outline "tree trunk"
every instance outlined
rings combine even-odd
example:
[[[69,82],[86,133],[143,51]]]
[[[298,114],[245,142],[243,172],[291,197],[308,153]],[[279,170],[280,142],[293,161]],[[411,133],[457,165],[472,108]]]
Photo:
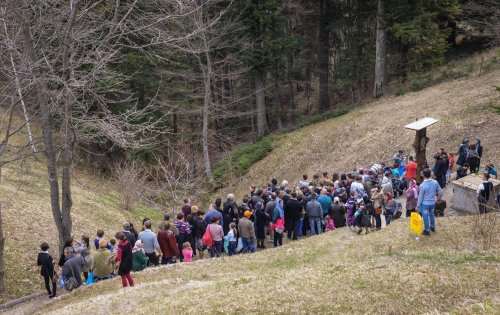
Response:
[[[5,265],[4,255],[5,247],[5,240],[3,230],[2,209],[2,205],[0,202],[0,294],[4,294],[6,290],[5,287],[4,283]],[[0,181],[1,183],[1,178],[2,166],[0,163]]]
[[[329,91],[329,36],[327,16],[327,6],[326,2],[329,0],[320,0],[319,11],[319,31],[318,54],[318,63],[319,85],[319,91],[318,110],[321,111],[327,110],[330,106]]]
[[[266,134],[268,130],[267,129],[266,115],[265,98],[264,81],[264,77],[265,73],[261,70],[256,70],[255,75],[255,82],[256,104],[256,112],[257,133],[257,137],[260,137]]]
[[[376,48],[375,71],[375,76],[373,94],[374,98],[383,95],[386,83],[385,81],[386,75],[385,73],[386,69],[386,33],[385,26],[383,22],[384,7],[383,0],[379,0],[378,3],[377,19],[376,42]]]
[[[35,95],[41,112],[41,124],[47,159],[47,166],[51,205],[52,213],[59,237],[59,253],[63,254],[64,240],[65,236],[71,234],[71,224],[67,229],[66,223],[62,216],[59,197],[59,189],[56,162],[56,152],[53,141],[52,121],[48,99],[45,88],[39,78],[43,77],[36,66],[39,60],[36,52],[30,25],[29,24],[30,19],[27,11],[28,6],[25,0],[23,2],[22,32],[29,61],[32,65],[33,73],[35,77],[34,84]]]
[[[208,179],[209,183],[213,183],[213,177],[211,169],[209,150],[208,136],[209,128],[209,118],[210,108],[212,101],[212,78],[213,72],[211,60],[207,43],[204,40],[205,50],[205,57],[206,65],[202,65],[200,59],[200,65],[203,70],[204,68],[204,86],[203,115],[202,132],[202,148],[204,160],[205,170],[206,175]]]
[[[278,80],[278,75],[276,75],[274,79],[274,84],[273,95],[274,101],[276,105],[276,115],[275,115],[277,122],[276,120],[277,126],[277,130],[280,131],[283,129],[283,122],[282,111],[283,111],[281,102],[281,98]]]

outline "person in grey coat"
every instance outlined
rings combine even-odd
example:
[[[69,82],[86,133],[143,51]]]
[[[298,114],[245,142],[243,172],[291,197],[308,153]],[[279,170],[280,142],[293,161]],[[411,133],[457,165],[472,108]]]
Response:
[[[82,256],[74,254],[74,249],[71,247],[66,247],[64,250],[64,254],[66,258],[66,262],[64,264],[62,268],[62,275],[64,279],[65,288],[70,291],[81,286],[82,284],[81,274],[82,260]],[[74,281],[74,286],[68,287],[66,283],[69,283],[71,278],[73,278],[77,281]]]
[[[322,234],[322,230],[321,221],[323,217],[323,213],[321,205],[316,199],[317,194],[313,192],[311,195],[311,201],[308,202],[306,206],[306,212],[309,219],[310,231],[310,235],[318,234]],[[315,226],[317,231],[316,234],[315,232]]]

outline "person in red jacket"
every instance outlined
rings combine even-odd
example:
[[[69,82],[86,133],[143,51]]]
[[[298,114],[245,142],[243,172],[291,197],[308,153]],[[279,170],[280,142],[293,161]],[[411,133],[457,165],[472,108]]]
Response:
[[[407,188],[412,179],[413,180],[416,180],[417,178],[417,164],[414,160],[413,156],[409,156],[409,161],[405,168],[406,173],[405,175],[407,182]]]
[[[161,264],[171,264],[176,262],[176,258],[179,254],[179,250],[176,238],[174,233],[170,229],[170,222],[164,222],[161,227],[161,229],[158,233],[157,237],[160,248],[163,255],[161,259]]]
[[[117,257],[116,258],[117,263],[119,263],[118,273],[121,277],[123,287],[127,287],[129,284],[132,288],[134,286],[134,282],[132,278],[130,273],[132,269],[133,262],[132,247],[127,238],[122,231],[115,234],[115,239],[119,240]]]

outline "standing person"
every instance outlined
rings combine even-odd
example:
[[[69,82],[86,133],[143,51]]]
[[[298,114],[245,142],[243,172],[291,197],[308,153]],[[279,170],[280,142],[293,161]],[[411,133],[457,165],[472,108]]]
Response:
[[[476,173],[477,175],[479,168],[479,163],[480,159],[478,153],[477,154],[477,149],[475,144],[473,144],[469,146],[469,150],[467,152],[467,157],[466,161],[469,166],[471,174],[472,173]]]
[[[440,153],[435,156],[436,161],[434,175],[435,173],[436,180],[439,184],[441,188],[445,188],[445,184],[446,174],[448,170],[448,165],[446,157],[446,153],[440,154],[442,153]]]
[[[330,207],[330,215],[332,218],[334,222],[335,227],[337,228],[345,226],[345,216],[346,210],[344,204],[342,203],[341,202],[339,197],[334,197],[334,201]]]
[[[157,236],[159,246],[163,255],[162,256],[161,263],[162,265],[175,263],[176,258],[179,254],[179,249],[175,234],[170,230],[170,222],[164,222],[161,226]]]
[[[456,164],[461,166],[466,163],[467,157],[468,143],[468,139],[464,139],[460,145],[458,151],[457,156],[458,154],[458,160],[457,158]]]
[[[424,180],[419,187],[419,194],[418,199],[417,208],[423,218],[425,229],[422,235],[430,235],[430,232],[435,232],[435,221],[434,210],[436,202],[436,195],[437,197],[437,201],[440,201],[443,195],[443,191],[436,180],[431,179],[431,170],[427,168],[423,170]]]
[[[192,233],[195,239],[196,246],[198,251],[199,259],[203,259],[204,255],[204,251],[207,249],[206,245],[203,243],[202,238],[205,233],[207,226],[206,222],[204,220],[205,211],[199,210],[196,216],[193,220],[193,226]]]
[[[328,195],[327,194],[327,190],[323,188],[321,191],[321,195],[317,198],[317,200],[320,204],[322,209],[323,218],[326,215],[328,215],[330,208],[331,203],[332,205],[332,198]]]
[[[185,217],[187,218],[187,217],[191,212],[191,202],[189,198],[185,198],[187,199],[184,199],[184,204],[181,210]]]
[[[375,220],[376,230],[380,230],[381,228],[381,220],[382,208],[384,201],[384,194],[381,189],[380,185],[375,186],[375,191],[372,196],[372,200],[374,209],[374,214]]]
[[[388,193],[386,196],[386,202],[385,207],[386,211],[385,212],[386,226],[388,226],[392,220],[393,216],[395,215],[398,208],[398,205],[392,194]]]
[[[124,222],[123,225],[123,231],[122,231],[127,238],[127,239],[131,245],[135,244],[136,242],[136,236],[130,231],[131,227],[129,222]]]
[[[162,254],[156,235],[152,232],[151,227],[152,226],[151,221],[148,220],[144,222],[144,226],[145,230],[139,233],[138,238],[144,245],[144,251],[149,260],[148,263],[149,266],[158,266],[159,264],[158,257],[155,251],[159,251],[160,257]]]
[[[219,218],[217,217],[213,217],[212,219],[212,223],[208,225],[207,229],[211,234],[214,243],[213,247],[209,249],[211,258],[212,257],[220,257],[222,252],[223,239],[224,235],[223,228],[219,224]]]
[[[273,221],[272,229],[274,232],[274,247],[282,246],[283,234],[285,228],[284,223],[284,211],[282,205],[282,201],[278,199],[276,202],[276,205],[274,210],[272,214],[272,223]]]
[[[255,212],[254,216],[255,222],[254,221],[255,227],[255,233],[257,241],[257,248],[261,248],[262,249],[266,248],[264,243],[265,239],[265,233],[266,219],[267,221],[266,215],[263,209],[263,204],[259,202],[255,205]]]
[[[290,198],[286,204],[285,203],[284,210],[285,216],[288,219],[285,221],[287,229],[287,237],[288,239],[292,238],[292,240],[298,240],[298,231],[300,223],[300,220],[302,216],[302,210],[303,208],[301,203],[297,199],[297,193],[291,191]]]
[[[351,230],[355,225],[354,214],[356,210],[356,204],[355,191],[351,192],[349,197],[346,203],[347,215],[347,225]]]
[[[182,253],[183,257],[183,262],[192,262],[193,251],[189,242],[185,242],[183,245]]]
[[[410,217],[411,216],[411,212],[415,211],[417,207],[418,197],[418,188],[415,180],[411,180],[409,186],[405,193],[406,199],[406,217]]]
[[[228,244],[228,255],[231,256],[236,255],[237,240],[237,236],[236,223],[232,221],[229,227],[229,230],[227,234]]]
[[[116,257],[116,260],[119,265],[118,269],[118,273],[121,277],[122,285],[125,289],[129,284],[132,288],[134,286],[134,282],[131,276],[131,272],[133,263],[132,247],[125,235],[121,232],[117,232],[114,237],[119,241],[118,248],[118,253]]]
[[[254,243],[255,237],[254,227],[254,223],[249,219],[252,215],[251,211],[248,210],[243,213],[243,217],[239,220],[238,224],[238,228],[239,234],[242,240],[243,249],[243,253],[251,252],[251,253],[255,252],[255,247]]]
[[[322,233],[321,222],[321,221],[323,217],[323,211],[320,203],[316,200],[316,196],[317,196],[315,192],[314,191],[311,195],[311,201],[308,202],[306,206],[306,212],[308,216],[309,220],[310,230],[310,235],[320,234]]]
[[[81,259],[80,255],[76,255],[73,247],[66,247],[63,253],[66,258],[65,262],[62,269],[62,276],[64,280],[65,288],[68,292],[81,286],[82,285],[81,272]]]
[[[81,253],[82,263],[81,270],[84,276],[85,281],[87,281],[89,276],[89,273],[92,269],[93,262],[93,258],[91,254],[90,253],[90,249],[88,248],[84,248]]]
[[[179,250],[181,249],[184,243],[189,241],[191,234],[191,230],[188,223],[186,221],[185,223],[185,218],[183,213],[178,213],[177,215],[177,219],[175,223],[175,225],[178,229],[180,234],[176,237]],[[178,252],[178,257],[181,262],[183,261],[183,257],[181,252]]]
[[[57,288],[54,267],[55,263],[52,257],[48,252],[49,246],[47,242],[43,242],[40,247],[41,251],[38,255],[37,260],[37,266],[41,267],[40,271],[40,275],[44,278],[45,287],[48,293],[49,298],[54,298],[56,295],[56,290]],[[52,284],[52,289],[51,291],[50,284]]]
[[[483,173],[483,181],[479,186],[477,190],[477,194],[479,207],[479,212],[482,214],[487,213],[488,211],[486,204],[488,203],[490,196],[490,194],[493,190],[493,184],[489,181],[490,177],[491,176],[487,173]]]
[[[483,146],[481,145],[481,141],[478,137],[476,140],[476,151],[478,155],[478,168],[480,165],[483,152]]]
[[[449,163],[448,169],[446,177],[447,181],[450,182],[451,180],[451,174],[454,168],[455,164],[455,156],[453,152],[451,152],[448,157]]]
[[[229,230],[229,227],[231,222],[237,222],[239,217],[238,212],[238,206],[235,200],[235,198],[233,194],[228,194],[223,206],[223,211],[225,218],[223,228],[226,235]]]
[[[412,180],[416,180],[417,178],[417,169],[418,165],[417,164],[414,160],[414,157],[410,155],[408,159],[409,161],[405,168],[406,174],[405,176],[408,182],[409,182]]]
[[[211,204],[209,207],[209,211],[205,214],[204,219],[207,225],[210,224],[213,217],[218,217],[219,221],[218,221],[221,226],[223,225],[224,221],[222,214],[216,209],[216,205],[215,204]]]

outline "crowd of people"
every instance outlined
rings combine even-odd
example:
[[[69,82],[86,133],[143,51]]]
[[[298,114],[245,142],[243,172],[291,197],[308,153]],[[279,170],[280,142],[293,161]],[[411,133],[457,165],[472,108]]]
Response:
[[[117,276],[121,277],[123,287],[135,285],[130,271],[138,272],[148,267],[192,261],[194,255],[203,260],[206,250],[211,257],[219,257],[225,253],[230,256],[240,253],[251,253],[266,248],[266,240],[276,247],[282,246],[284,236],[292,242],[307,235],[311,236],[346,227],[359,234],[382,229],[382,215],[387,225],[402,215],[402,205],[398,197],[406,200],[406,218],[413,212],[419,212],[424,222],[424,235],[431,235],[435,230],[435,215],[442,215],[444,210],[443,190],[456,164],[460,166],[457,171],[457,179],[478,170],[482,150],[479,139],[476,145],[469,146],[465,156],[463,146],[468,144],[466,140],[460,146],[457,162],[453,154],[448,155],[443,149],[434,156],[435,162],[432,168],[426,163],[422,172],[423,181],[417,184],[417,165],[412,155],[406,158],[400,150],[388,164],[380,163],[344,174],[333,173],[330,178],[329,173],[315,174],[311,179],[307,174],[295,185],[290,185],[285,179],[279,184],[277,179],[272,179],[269,184],[251,187],[247,195],[238,204],[233,194],[229,194],[224,202],[219,197],[205,212],[185,198],[183,208],[175,216],[173,221],[167,212],[153,233],[153,221],[145,217],[139,233],[131,222],[123,222],[123,229],[106,241],[104,230],[98,230],[91,246],[89,236],[83,236],[80,241],[69,239],[64,246],[64,251],[57,264],[62,269],[56,274],[54,267],[55,263],[48,252],[49,246],[45,241],[37,258],[49,297],[55,297],[58,286],[70,291],[84,284],[88,285]],[[490,162],[486,165],[483,184],[477,189],[481,212],[485,212],[491,189],[490,175],[496,177],[496,168]],[[476,154],[469,152],[474,149]]]

